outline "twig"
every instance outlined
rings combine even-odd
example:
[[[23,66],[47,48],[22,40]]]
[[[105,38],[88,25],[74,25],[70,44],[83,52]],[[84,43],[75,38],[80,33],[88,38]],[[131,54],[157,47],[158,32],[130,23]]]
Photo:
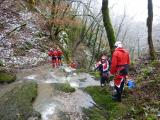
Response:
[[[102,111],[103,115],[104,116],[106,120],[108,120],[109,116],[109,114],[104,108],[99,106],[92,102],[89,103],[91,103],[97,108]]]
[[[92,104],[100,110],[104,110],[102,109],[104,108],[100,107],[94,103],[93,102],[89,102]]]
[[[6,38],[6,37],[11,35],[11,33],[12,33],[18,29],[20,28],[20,29],[25,26],[26,26],[26,23],[25,23],[21,25],[6,33],[6,35],[0,39],[0,41],[1,41]]]

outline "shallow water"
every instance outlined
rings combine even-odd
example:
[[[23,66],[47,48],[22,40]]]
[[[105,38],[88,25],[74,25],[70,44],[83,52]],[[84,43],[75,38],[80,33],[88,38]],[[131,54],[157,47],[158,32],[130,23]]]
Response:
[[[25,81],[36,81],[38,84],[38,95],[34,103],[33,104],[34,109],[39,112],[40,112],[42,116],[42,120],[52,120],[67,119],[63,116],[67,115],[70,120],[82,120],[83,113],[82,112],[82,108],[87,108],[93,106],[94,101],[92,100],[91,96],[84,92],[81,88],[83,88],[89,86],[99,85],[99,82],[94,80],[89,74],[85,73],[76,74],[71,73],[69,74],[63,71],[64,70],[60,68],[54,69],[50,68],[50,66],[41,66],[43,67],[34,68],[30,70],[24,70],[18,75],[18,79],[22,79]],[[70,84],[72,87],[76,88],[76,91],[72,93],[66,93],[60,92],[55,90],[55,85],[58,83],[66,83],[66,82]],[[61,114],[62,112],[66,114]]]

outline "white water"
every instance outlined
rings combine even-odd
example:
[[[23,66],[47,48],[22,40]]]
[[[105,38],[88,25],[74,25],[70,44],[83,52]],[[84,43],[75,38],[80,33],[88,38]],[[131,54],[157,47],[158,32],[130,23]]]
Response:
[[[34,72],[30,71],[27,75],[25,71],[25,75],[20,76],[25,80],[29,80],[36,81],[38,84],[38,95],[35,102],[34,102],[33,106],[36,111],[40,112],[42,116],[42,120],[58,120],[63,116],[58,116],[59,114],[57,113],[63,112],[70,116],[70,120],[82,120],[82,108],[87,108],[92,107],[94,102],[91,97],[91,96],[84,92],[81,88],[87,87],[88,86],[92,86],[99,85],[99,81],[95,81],[92,77],[92,76],[86,73],[82,73],[78,74],[74,73],[70,68],[62,69],[61,68],[53,69],[48,66],[47,67],[39,68],[32,71]],[[72,87],[76,88],[76,91],[72,93],[65,93],[59,92],[54,89],[54,84],[57,83],[66,83],[66,82],[70,84]]]

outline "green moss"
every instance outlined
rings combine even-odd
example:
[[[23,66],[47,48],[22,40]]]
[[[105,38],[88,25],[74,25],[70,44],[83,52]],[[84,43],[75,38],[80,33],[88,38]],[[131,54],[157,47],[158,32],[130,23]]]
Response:
[[[0,62],[0,66],[3,66],[3,63],[1,59]]]
[[[4,27],[4,23],[1,23],[0,21],[0,29],[3,29]]]
[[[97,106],[99,106],[100,109],[97,108],[97,107],[93,107],[89,109],[84,109],[84,111],[87,117],[89,117],[89,120],[103,120],[105,119],[110,120],[117,119],[124,115],[126,112],[125,105],[124,105],[121,103],[114,102],[112,99],[112,97],[110,93],[106,88],[96,87],[88,87],[84,90],[87,92],[91,95],[93,99],[96,103]]]
[[[37,95],[37,84],[35,83],[24,83],[26,84],[21,84],[17,86],[17,87],[12,90],[8,92],[0,98],[0,118],[3,120],[25,120],[32,116],[36,116],[40,118],[40,114],[34,111],[32,107],[32,103],[36,97]]]
[[[114,44],[116,40],[115,33],[114,35],[114,30],[112,25],[109,13],[108,0],[103,0],[102,3],[102,7],[103,21],[106,31],[107,35],[110,48],[111,52],[111,55],[113,53],[114,49]]]
[[[160,61],[156,60],[155,60],[151,62],[151,66],[156,67],[160,65]]]
[[[147,79],[152,73],[153,75],[153,72],[155,68],[150,66],[146,66],[140,70],[139,74],[137,74],[136,81],[137,83],[141,83],[142,81]]]
[[[89,73],[95,77],[95,79],[100,79],[100,72],[98,71],[94,71],[96,72],[91,72]]]
[[[147,120],[157,120],[157,117],[154,115],[149,115],[147,118]]]
[[[29,49],[33,48],[33,45],[29,42],[25,42],[25,45],[24,46],[26,50],[31,50]]]
[[[16,80],[16,76],[10,73],[4,71],[0,71],[0,83],[10,83]]]
[[[73,88],[67,83],[63,84],[54,84],[56,90],[61,91],[66,93],[70,93],[75,92],[75,88]]]
[[[25,56],[26,55],[25,50],[26,50],[25,47],[20,47],[14,50],[14,56]]]
[[[77,69],[76,72],[78,73],[82,73],[83,72],[88,73],[88,70],[83,68],[79,68],[81,69]]]

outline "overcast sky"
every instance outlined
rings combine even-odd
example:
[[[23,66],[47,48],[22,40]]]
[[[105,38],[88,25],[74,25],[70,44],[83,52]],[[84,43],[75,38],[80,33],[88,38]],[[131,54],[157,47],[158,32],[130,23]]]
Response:
[[[126,13],[130,16],[135,16],[134,19],[136,21],[144,21],[145,23],[147,16],[147,1],[149,0],[109,0],[109,4],[110,8],[111,8],[113,9],[111,11],[114,11],[114,15],[115,14],[119,15],[124,13],[124,8],[126,9]],[[160,0],[153,0],[154,16],[154,22],[158,23],[157,22],[159,19],[160,21]],[[102,0],[97,0],[98,4],[97,3],[97,7],[101,8],[101,4]],[[115,7],[112,8],[112,7],[113,6]]]

